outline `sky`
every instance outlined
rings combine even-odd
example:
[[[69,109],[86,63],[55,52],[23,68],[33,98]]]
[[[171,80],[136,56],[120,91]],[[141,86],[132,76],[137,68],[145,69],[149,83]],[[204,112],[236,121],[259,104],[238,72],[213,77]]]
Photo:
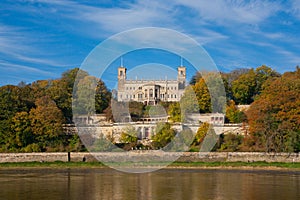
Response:
[[[79,0],[75,1],[67,0],[1,0],[0,5],[0,85],[17,84],[22,81],[29,83],[38,80],[59,78],[64,71],[80,66],[95,47],[108,38],[118,33],[132,29],[147,27],[157,27],[175,30],[192,38],[203,47],[219,69],[226,72],[239,68],[255,68],[265,64],[281,73],[295,70],[296,66],[300,64],[300,41],[299,37],[300,23],[300,0],[281,1],[253,0],[211,0],[207,1],[193,0],[153,0],[119,1],[103,0],[97,1]],[[180,57],[165,58],[163,53],[152,52],[148,51],[131,56],[123,55],[123,64],[129,68],[145,66],[153,61],[153,57],[157,57],[156,61],[175,70],[180,64]],[[116,70],[111,70],[105,79],[112,81],[106,85],[111,88],[116,77]],[[121,63],[119,58],[112,63],[114,69]],[[158,73],[155,69],[149,78]],[[131,73],[135,76],[141,73]]]

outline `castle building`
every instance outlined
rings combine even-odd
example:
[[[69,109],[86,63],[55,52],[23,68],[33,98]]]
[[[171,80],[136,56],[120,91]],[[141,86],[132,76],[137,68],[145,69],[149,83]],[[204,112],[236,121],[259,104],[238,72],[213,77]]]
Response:
[[[127,69],[122,66],[118,68],[118,89],[117,98],[119,102],[127,102],[132,101],[141,102],[147,105],[156,105],[159,101],[170,102],[176,102],[180,101],[185,89],[186,83],[186,68],[183,66],[178,67],[177,70],[178,71],[177,80],[127,80],[126,73]]]

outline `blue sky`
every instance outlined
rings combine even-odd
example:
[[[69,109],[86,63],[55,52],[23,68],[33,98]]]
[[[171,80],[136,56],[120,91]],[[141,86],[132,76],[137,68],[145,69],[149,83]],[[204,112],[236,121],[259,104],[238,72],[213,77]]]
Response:
[[[189,0],[152,0],[118,1],[102,0],[98,1],[36,0],[9,1],[1,0],[0,8],[0,85],[11,84],[16,84],[21,81],[30,82],[41,79],[52,79],[60,77],[61,73],[75,67],[79,67],[91,50],[102,41],[115,34],[129,29],[147,27],[160,27],[172,29],[188,35],[202,45],[214,61],[220,70],[227,71],[243,67],[257,67],[264,64],[271,67],[280,72],[295,70],[295,66],[300,65],[300,42],[299,38],[300,24],[300,0],[283,1],[245,0],[211,0],[207,1]],[[145,64],[151,61],[145,54],[144,62],[134,63],[135,59],[124,56],[124,66],[129,67]],[[177,67],[180,63],[180,59],[174,57],[174,59],[162,64]],[[142,54],[138,59],[143,60]],[[107,85],[112,88],[112,83]],[[163,58],[162,54],[157,56]]]

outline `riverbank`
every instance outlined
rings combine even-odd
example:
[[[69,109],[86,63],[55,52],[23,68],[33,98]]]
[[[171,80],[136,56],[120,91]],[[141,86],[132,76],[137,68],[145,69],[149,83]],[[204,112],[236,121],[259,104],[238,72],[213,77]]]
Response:
[[[285,163],[275,162],[271,163],[265,162],[250,162],[252,163],[244,162],[192,162],[194,163],[186,162],[174,162],[164,168],[169,169],[223,169],[256,170],[279,170],[300,171],[300,163]],[[26,162],[4,163],[0,163],[0,170],[7,170],[9,169],[14,170],[18,170],[22,169],[23,170],[35,168],[33,169],[87,169],[110,168],[100,162],[65,162],[57,161],[55,162]],[[145,167],[150,168],[159,166],[158,163],[145,163],[144,165],[138,167]],[[118,166],[118,167],[122,166],[126,167],[126,163],[113,163],[109,166]]]
[[[223,163],[228,162],[240,162],[251,163],[255,162],[278,163],[300,163],[300,153],[276,153],[254,152],[190,152],[165,152],[161,150],[134,150],[136,151],[120,152],[95,152],[91,153],[87,152],[60,152],[48,153],[44,152],[30,153],[0,153],[0,163],[29,162],[53,162],[57,161],[68,162],[97,162],[99,161],[109,163],[118,163],[131,161],[132,162],[141,163],[158,162],[156,163],[167,162],[171,163],[174,161],[190,163],[213,162],[219,162]]]

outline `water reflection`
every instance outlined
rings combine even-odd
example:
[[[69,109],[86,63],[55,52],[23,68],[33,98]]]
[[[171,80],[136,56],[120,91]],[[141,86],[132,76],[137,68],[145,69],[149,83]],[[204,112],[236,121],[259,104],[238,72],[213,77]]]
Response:
[[[229,170],[185,170],[175,169],[161,170],[153,173],[139,174],[128,174],[109,169],[73,169],[57,170],[38,169],[34,170],[0,170],[0,199],[29,199],[33,200],[48,199],[110,199],[114,200],[121,199],[127,200],[138,199],[170,199],[175,200],[187,199],[191,200],[210,199],[300,199],[300,172],[294,172],[249,171]]]

